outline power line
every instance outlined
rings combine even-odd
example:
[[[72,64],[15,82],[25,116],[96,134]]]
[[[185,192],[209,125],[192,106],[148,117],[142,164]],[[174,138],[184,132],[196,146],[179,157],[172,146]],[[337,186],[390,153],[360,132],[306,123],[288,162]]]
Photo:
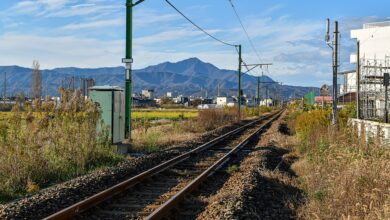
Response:
[[[237,47],[238,45],[231,44],[221,40],[212,35],[202,28],[196,24],[185,15],[177,8],[170,2],[167,0],[165,0],[169,5],[181,15],[188,21],[198,29],[204,33],[205,34],[217,41],[223,44],[234,47]]]
[[[261,57],[260,57],[258,52],[255,47],[252,40],[251,39],[238,13],[233,4],[232,0],[228,0],[241,26],[242,27],[249,42],[256,55],[260,62],[262,62],[262,61]]]

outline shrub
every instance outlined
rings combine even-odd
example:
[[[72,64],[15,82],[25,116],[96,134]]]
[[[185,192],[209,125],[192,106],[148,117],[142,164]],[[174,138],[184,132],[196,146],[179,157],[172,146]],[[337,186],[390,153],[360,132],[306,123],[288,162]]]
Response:
[[[356,103],[351,103],[344,106],[343,107],[338,113],[338,123],[341,128],[345,128],[347,125],[349,117],[350,118],[356,118]]]
[[[311,143],[317,139],[316,137],[321,137],[324,131],[328,129],[330,112],[325,110],[313,110],[308,112],[304,112],[296,116],[295,123],[294,127],[300,141],[301,146],[301,151],[306,151],[308,146],[313,146]]]
[[[302,159],[293,165],[293,169],[300,177],[300,184],[307,194],[307,202],[299,209],[299,218],[304,219],[390,219],[390,194],[389,190],[390,184],[388,170],[390,170],[390,150],[374,140],[367,143],[363,137],[358,137],[355,131],[345,126],[349,117],[354,117],[355,107],[351,104],[343,108],[339,113],[338,120],[340,127],[330,125],[330,110],[312,110],[307,112],[297,111],[290,115],[289,119],[293,120],[298,139],[297,149],[301,152]]]
[[[196,125],[203,130],[204,130],[208,131],[214,129],[223,125],[226,125],[237,121],[237,110],[234,108],[226,108],[222,109],[218,109],[204,110],[199,111],[199,114],[196,120]]]
[[[273,111],[272,110],[272,108],[267,106],[260,106],[259,109],[260,114],[261,113],[265,113]]]
[[[21,112],[18,106],[14,106],[10,118],[0,123],[0,162],[0,197],[12,198],[15,194],[23,194],[35,191],[49,184],[68,179],[83,174],[96,167],[116,163],[121,159],[111,150],[107,128],[97,133],[96,126],[100,121],[100,113],[95,105],[90,100],[86,100],[77,92],[72,95],[69,91],[61,90],[61,102],[57,105],[48,99],[41,103],[36,99],[32,105],[26,105],[26,112]]]

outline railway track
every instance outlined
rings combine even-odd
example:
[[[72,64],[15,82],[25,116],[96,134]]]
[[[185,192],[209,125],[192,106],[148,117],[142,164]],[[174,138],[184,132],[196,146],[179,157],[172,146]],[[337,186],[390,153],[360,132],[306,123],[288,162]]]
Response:
[[[263,129],[269,125],[283,112],[279,111],[275,113],[265,116],[223,135],[192,150],[179,156],[167,161],[140,174],[69,207],[58,212],[45,219],[53,219],[160,219],[168,215],[171,210],[183,199],[185,195],[194,190],[206,179],[230,160],[241,149],[253,138],[259,135]]]

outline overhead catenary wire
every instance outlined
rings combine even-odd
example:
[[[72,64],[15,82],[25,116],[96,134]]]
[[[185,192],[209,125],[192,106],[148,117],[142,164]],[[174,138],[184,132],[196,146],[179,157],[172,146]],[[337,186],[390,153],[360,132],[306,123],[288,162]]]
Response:
[[[262,62],[262,60],[256,48],[253,43],[253,42],[250,37],[237,11],[232,1],[233,0],[228,0],[238,20],[251,46],[260,62]]]
[[[233,44],[225,42],[226,41],[221,40],[209,33],[205,30],[195,23],[185,15],[176,7],[168,0],[165,0],[171,7],[181,15],[194,26],[205,34],[212,38],[213,39],[219,42],[228,46],[231,46],[236,48],[237,51],[237,45]]]

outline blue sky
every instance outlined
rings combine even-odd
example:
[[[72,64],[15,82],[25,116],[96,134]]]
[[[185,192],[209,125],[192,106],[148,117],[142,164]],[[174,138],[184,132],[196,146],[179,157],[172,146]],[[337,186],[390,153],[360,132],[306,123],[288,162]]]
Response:
[[[331,81],[331,51],[324,42],[324,21],[327,17],[339,21],[341,32],[341,70],[353,68],[349,63],[349,54],[355,50],[355,42],[349,38],[349,30],[362,27],[363,23],[387,20],[390,1],[384,0],[345,0],[341,1],[331,0],[326,1],[314,0],[232,0],[236,7],[260,55],[260,62],[251,48],[227,0],[171,0],[177,7],[198,24],[219,38],[235,44],[243,44],[244,59],[246,63],[270,62],[274,64],[266,74],[277,80],[291,85],[318,86]],[[125,14],[124,0],[0,0],[0,65],[11,65],[30,66],[34,59],[39,60],[43,68],[49,68],[69,66],[84,67],[120,66],[122,57],[124,56]],[[177,61],[191,57],[198,57],[221,68],[236,69],[237,63],[237,56],[234,49],[220,44],[207,37],[193,27],[162,0],[146,0],[134,9],[134,68],[140,68],[166,61]],[[261,74],[260,69],[252,72],[252,75]]]

